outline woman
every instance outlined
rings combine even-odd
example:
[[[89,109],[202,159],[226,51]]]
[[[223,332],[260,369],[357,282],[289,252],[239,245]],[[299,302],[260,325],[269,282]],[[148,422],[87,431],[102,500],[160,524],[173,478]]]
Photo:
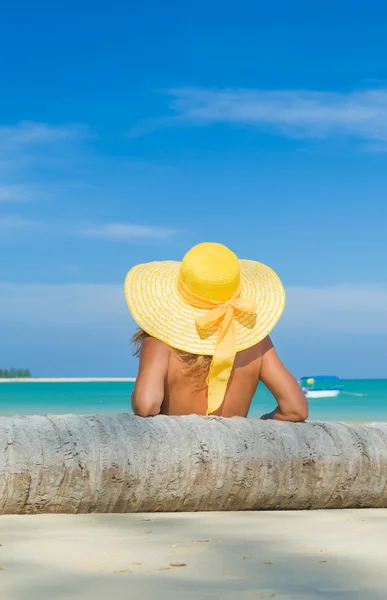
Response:
[[[255,261],[239,260],[233,252],[221,244],[203,243],[191,248],[181,263],[170,261],[156,262],[135,266],[127,275],[125,285],[126,300],[133,317],[140,328],[133,338],[140,357],[138,374],[132,396],[132,407],[135,414],[144,417],[160,414],[175,415],[191,414],[246,417],[254,394],[261,380],[271,392],[278,403],[274,411],[261,417],[286,421],[304,421],[308,415],[307,401],[298,383],[278,358],[269,335],[283,312],[285,301],[285,292],[277,275],[268,267]]]

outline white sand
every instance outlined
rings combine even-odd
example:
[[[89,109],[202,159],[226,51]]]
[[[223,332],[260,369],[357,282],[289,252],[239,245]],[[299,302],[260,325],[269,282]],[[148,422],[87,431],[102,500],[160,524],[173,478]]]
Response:
[[[344,511],[233,513],[167,514],[150,515],[4,516],[0,517],[0,600],[112,600],[116,598],[135,600],[195,600],[202,598],[229,600],[249,599],[304,600],[330,599],[375,600],[387,598],[387,510],[348,510]],[[186,566],[169,566],[181,563]]]

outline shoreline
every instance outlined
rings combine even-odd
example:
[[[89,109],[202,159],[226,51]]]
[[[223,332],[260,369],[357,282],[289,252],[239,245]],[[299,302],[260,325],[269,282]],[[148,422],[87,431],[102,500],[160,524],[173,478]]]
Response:
[[[108,377],[104,378],[98,377],[85,377],[71,378],[73,377],[63,378],[54,377],[52,378],[32,378],[0,378],[0,383],[46,383],[71,383],[78,382],[76,383],[91,382],[133,382],[137,379],[133,377],[124,377],[120,378]]]

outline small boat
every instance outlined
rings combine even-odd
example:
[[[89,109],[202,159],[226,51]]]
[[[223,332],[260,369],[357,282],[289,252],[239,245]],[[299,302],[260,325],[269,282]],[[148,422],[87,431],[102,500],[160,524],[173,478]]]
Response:
[[[333,385],[329,382],[337,382],[340,378],[336,376],[316,376],[310,377],[301,377],[298,381],[305,394],[306,398],[310,399],[325,398],[333,398],[338,396],[343,389],[343,386]]]

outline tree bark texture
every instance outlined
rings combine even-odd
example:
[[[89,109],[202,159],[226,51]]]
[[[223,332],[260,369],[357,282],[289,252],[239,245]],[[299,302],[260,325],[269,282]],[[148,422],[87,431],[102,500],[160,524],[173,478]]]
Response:
[[[338,423],[316,422],[295,424],[239,418],[225,419],[214,417],[157,417],[144,419],[124,414],[115,416],[96,415],[82,416],[77,415],[9,417],[0,417],[0,514],[183,511],[283,509],[316,509],[362,507],[387,507],[387,425],[379,424],[361,426]]]

